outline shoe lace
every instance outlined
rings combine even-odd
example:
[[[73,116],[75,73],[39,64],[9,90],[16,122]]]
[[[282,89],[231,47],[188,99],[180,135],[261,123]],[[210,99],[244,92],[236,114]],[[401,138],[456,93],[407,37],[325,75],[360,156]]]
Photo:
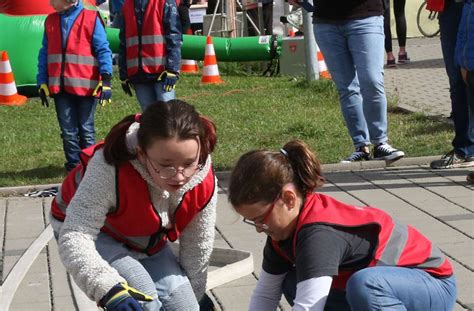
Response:
[[[393,148],[391,145],[387,144],[383,144],[378,146],[377,147],[378,150],[383,152],[384,153],[391,153],[397,151],[397,149]]]
[[[363,150],[359,149],[358,149],[350,155],[347,159],[348,161],[352,161],[357,160],[365,156],[366,154]]]

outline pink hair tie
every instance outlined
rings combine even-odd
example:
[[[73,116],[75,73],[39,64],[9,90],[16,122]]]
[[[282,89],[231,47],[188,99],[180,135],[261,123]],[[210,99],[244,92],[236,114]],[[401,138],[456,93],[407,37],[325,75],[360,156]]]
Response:
[[[135,114],[135,118],[134,116],[135,122],[140,123],[141,119],[141,113],[139,113]]]

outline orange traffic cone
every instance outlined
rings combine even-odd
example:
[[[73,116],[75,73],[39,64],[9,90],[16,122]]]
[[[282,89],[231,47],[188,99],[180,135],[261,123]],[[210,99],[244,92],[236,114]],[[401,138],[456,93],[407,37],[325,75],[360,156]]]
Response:
[[[322,78],[330,80],[332,79],[325,62],[324,59],[323,55],[320,50],[318,46],[317,48],[317,57],[319,72],[320,78]]]
[[[180,72],[183,73],[197,73],[199,72],[199,68],[197,62],[194,60],[182,59],[181,63],[181,67]],[[194,35],[190,27],[187,32],[188,35]]]
[[[202,76],[201,83],[206,84],[217,84],[223,82],[219,74],[217,63],[217,61],[211,36],[208,36],[206,44],[204,60],[204,66],[202,70]]]
[[[8,56],[6,51],[1,51],[0,68],[0,105],[15,106],[23,105],[27,101],[27,97],[18,94],[13,74]]]

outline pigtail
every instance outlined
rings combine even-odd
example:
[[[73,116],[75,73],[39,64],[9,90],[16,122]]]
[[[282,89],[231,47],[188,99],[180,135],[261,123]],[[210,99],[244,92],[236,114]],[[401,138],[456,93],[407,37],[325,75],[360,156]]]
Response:
[[[134,123],[136,118],[135,115],[129,115],[123,119],[114,126],[112,128],[107,135],[105,139],[104,150],[104,155],[106,162],[112,165],[118,165],[135,158],[136,154],[130,152],[127,146],[125,137],[127,131],[132,123]]]
[[[325,179],[322,175],[320,162],[314,153],[310,149],[307,144],[300,140],[292,140],[285,145],[282,150],[286,152],[286,156],[281,150],[280,152],[287,158],[290,163],[294,173],[294,183],[299,187],[303,194],[311,192],[324,185]]]
[[[203,130],[200,135],[200,139],[202,143],[201,153],[200,158],[200,163],[205,162],[208,155],[213,152],[217,141],[216,127],[213,121],[206,116],[200,115],[200,119],[202,126]]]

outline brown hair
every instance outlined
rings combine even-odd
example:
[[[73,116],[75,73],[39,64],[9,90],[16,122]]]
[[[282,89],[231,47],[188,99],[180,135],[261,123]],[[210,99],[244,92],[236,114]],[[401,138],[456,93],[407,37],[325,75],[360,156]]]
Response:
[[[303,141],[299,140],[292,140],[286,144],[280,152],[273,152],[266,150],[257,150],[251,151],[241,156],[233,170],[230,179],[228,194],[228,198],[230,202],[234,207],[244,204],[252,204],[260,202],[269,203],[273,202],[281,192],[284,185],[288,183],[293,183],[302,196],[322,186],[325,180],[321,173],[320,163],[315,155]]]
[[[215,124],[208,118],[200,115],[192,105],[180,100],[173,100],[166,102],[157,102],[150,105],[138,119],[133,115],[127,116],[113,127],[105,138],[104,153],[105,159],[109,164],[118,165],[132,159],[136,158],[136,154],[129,151],[126,144],[125,134],[132,123],[139,119],[140,127],[137,134],[138,144],[143,150],[148,149],[157,138],[171,138],[175,137],[181,140],[199,138],[201,145],[199,164],[204,164],[208,155],[213,152],[217,140]]]

